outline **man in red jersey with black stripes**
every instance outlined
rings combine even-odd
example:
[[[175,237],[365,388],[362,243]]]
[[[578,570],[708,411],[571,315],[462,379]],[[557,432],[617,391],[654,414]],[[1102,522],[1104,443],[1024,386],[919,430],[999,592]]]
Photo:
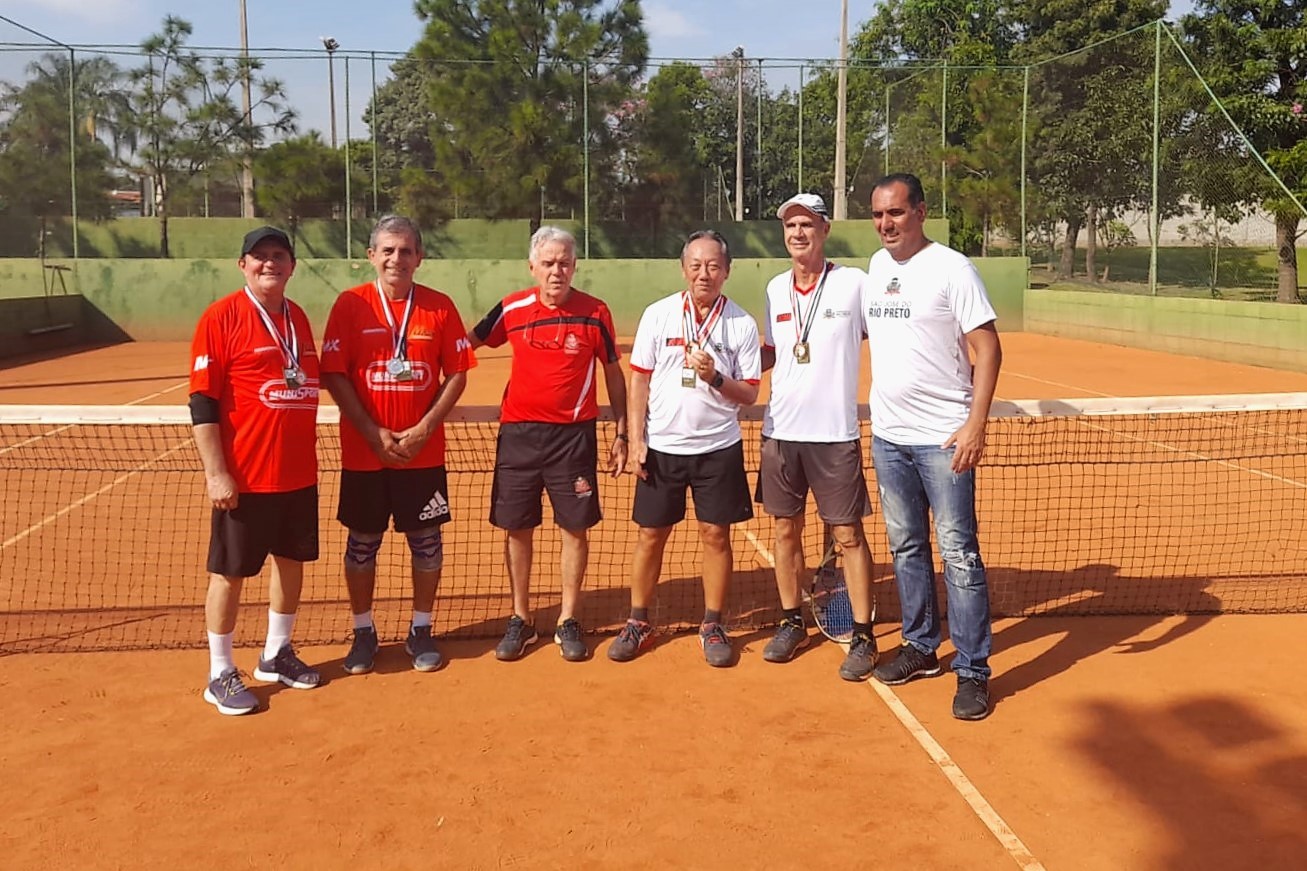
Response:
[[[512,590],[513,614],[495,655],[501,660],[515,660],[537,639],[529,597],[534,530],[542,521],[541,490],[548,491],[561,538],[562,604],[554,637],[565,660],[582,661],[590,655],[575,613],[588,560],[588,529],[599,522],[596,368],[602,368],[617,431],[609,448],[607,469],[615,478],[626,468],[626,389],[610,311],[602,301],[571,286],[576,268],[575,237],[560,228],[543,226],[532,235],[529,250],[529,268],[538,285],[503,298],[473,330],[472,345],[512,346],[513,354],[510,378],[502,403],[489,522],[506,531],[505,557]]]
[[[233,661],[232,641],[244,578],[257,576],[270,553],[273,558],[269,595],[268,635],[253,676],[299,689],[318,687],[321,675],[298,658],[290,641],[303,581],[303,563],[318,557],[316,431],[319,385],[318,363],[310,325],[302,309],[287,299],[284,291],[296,265],[292,243],[283,231],[265,226],[245,235],[238,262],[246,287],[213,303],[199,319],[192,345],[190,406],[194,435],[206,476],[207,493],[213,507],[207,568],[211,576],[205,605],[211,668],[204,698],[225,715],[247,714],[258,707],[258,699],[246,688]]]
[[[372,614],[378,552],[392,517],[396,532],[405,534],[411,555],[413,619],[404,645],[416,671],[434,671],[444,663],[432,636],[433,609],[443,563],[442,525],[451,519],[445,463],[444,420],[465,389],[467,372],[476,362],[461,317],[449,296],[413,281],[424,255],[419,227],[407,217],[388,215],[377,221],[370,238],[368,258],[376,270],[376,280],[342,292],[333,306],[324,335],[321,378],[341,410],[342,475],[337,519],[348,529],[344,566],[354,624],[354,639],[343,665],[348,674],[371,672],[379,643]]]

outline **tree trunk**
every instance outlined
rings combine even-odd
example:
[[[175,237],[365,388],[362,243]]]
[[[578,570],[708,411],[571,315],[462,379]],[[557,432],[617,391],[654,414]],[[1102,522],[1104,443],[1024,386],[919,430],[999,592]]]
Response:
[[[1098,220],[1098,210],[1096,205],[1090,205],[1087,210],[1086,233],[1086,250],[1085,267],[1088,280],[1092,283],[1097,283],[1098,279],[1096,267]]]
[[[155,211],[160,223],[160,258],[170,258],[168,216],[168,206],[166,192],[166,176],[160,174],[154,178],[154,189]]]
[[[981,257],[989,257],[989,252],[990,220],[988,213],[983,216],[982,231],[982,242]]]
[[[1276,215],[1276,232],[1278,256],[1278,277],[1277,302],[1286,303],[1300,303],[1298,293],[1298,273],[1296,255],[1296,239],[1300,216],[1295,213],[1282,213]]]
[[[1064,279],[1072,278],[1074,274],[1074,266],[1075,254],[1078,237],[1082,224],[1083,215],[1077,214],[1068,217],[1066,221],[1066,231],[1062,251],[1058,277]]]

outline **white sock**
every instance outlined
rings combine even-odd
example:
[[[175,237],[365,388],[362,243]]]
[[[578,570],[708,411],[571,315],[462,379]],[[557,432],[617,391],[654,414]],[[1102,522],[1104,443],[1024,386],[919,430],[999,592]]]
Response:
[[[289,643],[295,620],[295,614],[280,614],[270,609],[268,615],[268,633],[263,656],[264,660],[269,660],[276,656],[282,647]]]
[[[233,656],[233,633],[219,634],[207,632],[210,657],[210,680],[216,679],[226,670],[235,667]]]
[[[414,628],[423,627],[428,627],[432,625],[432,612],[423,612],[414,610],[413,614],[412,625]]]
[[[374,626],[373,613],[371,609],[367,611],[359,614],[353,614],[353,623],[355,630],[360,629],[371,628]]]

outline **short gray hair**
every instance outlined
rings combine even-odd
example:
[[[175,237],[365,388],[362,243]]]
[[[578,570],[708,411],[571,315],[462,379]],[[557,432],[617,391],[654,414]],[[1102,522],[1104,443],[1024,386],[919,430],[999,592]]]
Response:
[[[375,250],[380,234],[408,234],[413,241],[419,254],[423,251],[423,244],[420,230],[415,222],[408,217],[394,214],[387,214],[379,218],[371,232],[368,247]]]
[[[576,252],[576,239],[570,232],[555,226],[543,225],[533,233],[530,240],[528,258],[529,262],[534,263],[536,254],[539,249],[547,244],[558,243],[565,245],[574,259]]]
[[[697,230],[689,235],[682,249],[680,260],[684,264],[688,250],[693,242],[707,238],[719,245],[725,264],[729,268],[732,260],[728,242],[722,234],[712,229]]]

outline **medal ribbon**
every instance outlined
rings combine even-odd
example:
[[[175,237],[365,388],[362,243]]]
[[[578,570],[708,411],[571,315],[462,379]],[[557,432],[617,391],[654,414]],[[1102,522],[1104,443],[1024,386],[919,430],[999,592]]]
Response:
[[[282,336],[276,327],[269,314],[263,305],[246,285],[244,292],[255,307],[269,335],[276,341],[282,352],[284,368],[299,370],[300,350],[299,341],[294,327],[288,302],[283,296],[282,313],[286,327],[288,338]]]
[[[689,292],[683,292],[683,325],[687,354],[689,350],[689,344],[693,341],[701,346],[705,345],[722,313],[727,300],[724,295],[719,296],[702,323],[696,331],[695,326],[696,317]]]
[[[831,262],[825,262],[822,275],[816,288],[806,318],[803,313],[801,303],[792,272],[790,294],[793,313],[800,343],[806,343],[814,320],[827,277],[834,266]]]
[[[389,299],[381,289],[379,282],[374,282],[381,304],[383,312],[392,333],[393,349],[393,359],[405,360],[406,354],[407,331],[411,317],[414,288],[410,287],[406,300],[401,322],[397,330]]]

